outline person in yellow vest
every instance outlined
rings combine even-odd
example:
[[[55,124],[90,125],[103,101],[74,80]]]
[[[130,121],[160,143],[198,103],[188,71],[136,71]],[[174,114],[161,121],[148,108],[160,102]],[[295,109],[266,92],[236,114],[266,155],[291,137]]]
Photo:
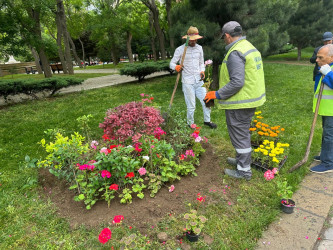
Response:
[[[310,169],[312,172],[319,173],[333,172],[333,74],[332,70],[333,64],[333,44],[328,44],[321,47],[317,54],[316,62],[318,63],[320,73],[316,76],[315,87],[315,92],[313,100],[313,110],[315,110],[320,87],[323,82],[324,84],[323,92],[319,106],[318,114],[322,116],[322,125],[323,129],[321,151],[320,156],[314,158],[321,161],[320,164]]]
[[[221,88],[217,91],[211,91],[206,94],[205,101],[207,102],[212,99],[219,99],[218,108],[225,109],[226,121],[229,135],[236,152],[236,158],[227,158],[228,163],[237,167],[236,170],[230,169],[225,169],[225,174],[235,178],[250,180],[252,176],[251,167],[251,139],[249,130],[252,118],[257,107],[263,105],[266,100],[264,75],[262,59],[260,52],[242,35],[242,27],[237,21],[230,21],[223,26],[222,31],[222,37],[227,45],[225,48],[227,52],[224,58],[221,66],[219,83]]]

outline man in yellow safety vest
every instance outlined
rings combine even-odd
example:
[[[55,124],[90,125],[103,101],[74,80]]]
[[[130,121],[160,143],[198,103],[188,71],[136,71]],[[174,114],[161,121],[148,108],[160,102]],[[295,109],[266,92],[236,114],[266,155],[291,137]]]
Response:
[[[223,60],[220,73],[220,90],[208,92],[205,98],[207,103],[210,99],[219,99],[219,108],[225,109],[226,121],[229,134],[232,143],[236,151],[236,158],[227,158],[228,163],[237,167],[237,170],[225,169],[225,173],[230,176],[236,178],[240,178],[250,180],[252,175],[251,168],[251,140],[249,130],[252,118],[257,107],[263,105],[266,99],[264,75],[262,59],[260,52],[242,35],[242,27],[237,21],[230,21],[223,26],[222,31],[222,37],[227,45],[226,48],[227,52]]]
[[[333,44],[328,44],[321,47],[317,54],[316,62],[318,63],[320,73],[316,76],[315,81],[315,92],[313,100],[313,110],[315,110],[319,92],[320,86],[323,82],[324,84],[323,92],[319,106],[318,114],[322,116],[322,125],[323,129],[321,150],[320,157],[316,156],[314,160],[319,160],[322,162],[320,164],[310,169],[312,172],[319,173],[333,172],[333,74],[332,70],[333,64]]]

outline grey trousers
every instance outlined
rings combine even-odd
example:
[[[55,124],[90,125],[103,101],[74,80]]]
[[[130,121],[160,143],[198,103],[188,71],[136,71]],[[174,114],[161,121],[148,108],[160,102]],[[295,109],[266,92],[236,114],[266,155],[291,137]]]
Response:
[[[248,108],[246,109],[241,109],[225,110],[227,127],[232,144],[236,151],[236,155],[237,169],[240,170],[250,172],[251,170],[251,150],[252,152],[251,143],[251,137],[249,129],[256,108]]]

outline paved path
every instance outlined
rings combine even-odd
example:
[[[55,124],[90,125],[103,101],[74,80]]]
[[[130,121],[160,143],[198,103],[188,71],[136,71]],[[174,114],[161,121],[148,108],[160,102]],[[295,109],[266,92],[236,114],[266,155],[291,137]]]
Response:
[[[262,238],[258,241],[257,250],[269,249],[292,250],[290,249],[301,250],[306,250],[310,249],[319,250],[333,250],[333,220],[330,215],[333,203],[333,173],[318,174],[314,173],[309,173],[303,180],[299,188],[293,195],[293,199],[296,203],[296,207],[294,213],[290,214],[281,213],[277,221],[270,224],[268,228],[263,234]],[[318,164],[319,163],[313,163],[311,167]]]

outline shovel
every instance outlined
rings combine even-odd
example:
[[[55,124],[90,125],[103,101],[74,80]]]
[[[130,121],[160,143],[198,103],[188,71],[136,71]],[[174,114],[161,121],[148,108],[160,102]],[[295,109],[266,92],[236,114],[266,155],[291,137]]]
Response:
[[[169,114],[171,110],[172,105],[175,93],[177,88],[181,73],[181,72],[182,71],[178,72],[175,84],[171,98],[170,103],[168,109],[168,111],[163,113],[162,116],[166,122],[168,120]],[[180,66],[183,67],[183,65],[187,49],[189,40],[190,37],[188,36],[186,41],[183,53],[181,60]]]
[[[290,172],[291,172],[297,169],[305,163],[307,162],[310,151],[312,141],[314,132],[314,130],[317,119],[319,107],[322,96],[323,89],[324,85],[325,84],[321,82],[321,84],[317,100],[316,107],[312,124],[311,128],[308,142],[305,154],[303,159],[293,166],[289,171]]]

